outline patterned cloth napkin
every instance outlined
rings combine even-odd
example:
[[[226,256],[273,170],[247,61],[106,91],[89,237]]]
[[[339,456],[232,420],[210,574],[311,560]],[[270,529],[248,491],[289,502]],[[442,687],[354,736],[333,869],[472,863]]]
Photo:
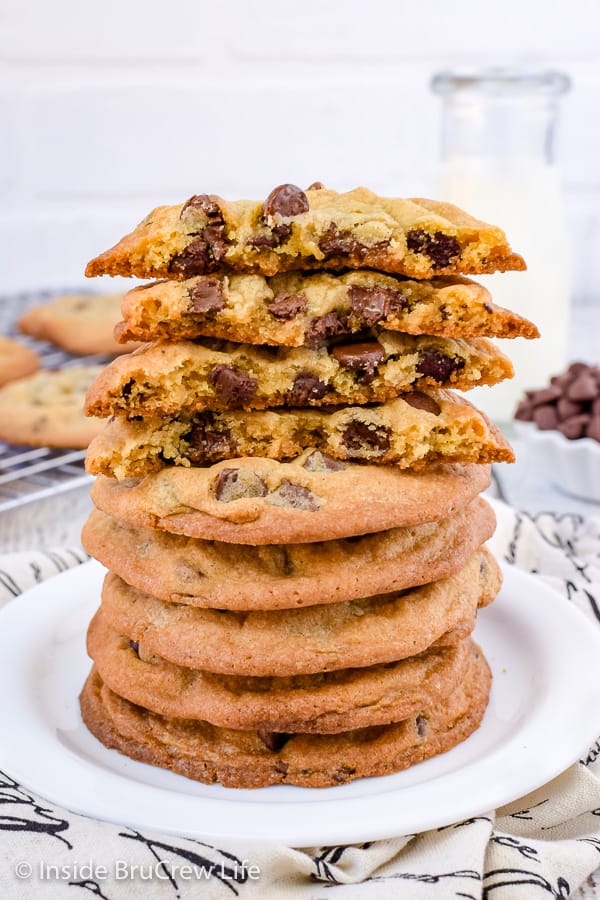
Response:
[[[499,810],[426,833],[344,847],[292,848],[205,842],[99,821],[73,814],[37,796],[6,774],[0,773],[0,897],[10,900],[30,898],[70,900],[89,894],[107,900],[135,900],[148,897],[167,900],[238,898],[242,900],[323,900],[330,897],[357,900],[431,900],[447,898],[491,898],[495,900],[538,900],[542,897],[568,898],[600,864],[600,738],[583,760],[540,789]],[[495,501],[499,525],[491,546],[498,556],[544,580],[581,609],[596,626],[600,626],[600,519],[542,514],[533,519]],[[86,559],[81,548],[14,554],[0,556],[0,606],[29,587]],[[4,723],[2,740],[10,740],[10,723]],[[597,718],[600,733],[600,710],[588,711]]]

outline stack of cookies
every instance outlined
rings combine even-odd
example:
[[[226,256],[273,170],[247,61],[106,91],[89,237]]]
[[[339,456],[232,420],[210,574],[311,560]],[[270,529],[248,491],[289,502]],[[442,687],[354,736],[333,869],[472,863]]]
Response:
[[[80,697],[84,722],[103,743],[132,757],[202,780],[241,788],[284,783],[322,787],[399,770],[453,747],[477,729],[487,705],[491,676],[482,652],[471,640],[477,608],[492,601],[502,582],[497,564],[483,545],[494,530],[494,515],[479,494],[489,483],[491,462],[513,460],[503,434],[455,390],[494,384],[512,375],[512,366],[487,337],[537,337],[535,325],[493,304],[487,291],[463,275],[525,268],[502,232],[449,205],[425,200],[389,200],[361,188],[340,195],[317,184],[306,190],[282,184],[262,203],[196,195],[181,206],[156,208],[130,235],[89,264],[87,273],[162,278],[125,296],[119,340],[151,342],[105,368],[88,393],[87,412],[110,420],[88,451],[88,469],[98,476],[92,494],[96,507],[84,529],[84,546],[109,569],[100,607],[88,630],[88,650],[95,664]]]

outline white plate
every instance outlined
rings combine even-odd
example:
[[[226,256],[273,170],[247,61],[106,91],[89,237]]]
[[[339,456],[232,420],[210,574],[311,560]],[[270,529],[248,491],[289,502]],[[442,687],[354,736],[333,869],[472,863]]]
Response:
[[[90,666],[84,647],[85,628],[98,603],[103,569],[94,561],[42,583],[0,611],[0,634],[4,637],[0,663],[0,702],[4,726],[0,744],[0,767],[32,791],[73,811],[105,820],[200,838],[257,839],[299,846],[358,842],[421,831],[477,815],[511,801],[550,780],[580,757],[600,732],[600,720],[590,712],[600,709],[600,635],[578,610],[529,575],[507,568],[504,589],[493,605],[481,613],[476,633],[495,675],[490,704],[480,729],[461,745],[436,758],[390,776],[360,780],[328,790],[278,786],[250,791],[203,785],[166,771],[133,761],[101,745],[82,725],[76,698]]]

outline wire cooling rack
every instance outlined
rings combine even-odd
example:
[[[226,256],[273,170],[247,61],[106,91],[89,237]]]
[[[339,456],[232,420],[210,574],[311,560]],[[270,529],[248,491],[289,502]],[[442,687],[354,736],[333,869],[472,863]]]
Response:
[[[0,441],[0,513],[92,482],[92,477],[86,474],[84,468],[85,450],[34,448],[27,446],[16,446]],[[48,343],[35,340],[21,333],[16,326],[17,319],[31,306],[50,301],[53,297],[68,293],[86,293],[79,289],[52,290],[0,296],[0,334],[15,338],[33,349],[40,355],[42,368],[53,369],[108,362],[109,356],[76,356],[63,351]]]

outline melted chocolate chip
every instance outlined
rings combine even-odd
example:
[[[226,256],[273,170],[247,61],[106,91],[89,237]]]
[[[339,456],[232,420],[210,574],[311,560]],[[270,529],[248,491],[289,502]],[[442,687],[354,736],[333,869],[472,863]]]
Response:
[[[189,445],[186,457],[193,463],[202,463],[234,456],[236,452],[235,442],[227,428],[215,424],[215,418],[213,412],[207,411],[195,417],[191,430],[186,438]]]
[[[407,248],[415,253],[422,253],[430,258],[435,269],[447,267],[452,259],[460,256],[460,245],[457,239],[442,232],[436,232],[432,234],[420,229],[415,229],[407,233]]]
[[[311,511],[317,511],[320,506],[319,502],[313,493],[305,487],[294,483],[287,480],[283,480],[280,485],[269,497],[268,502],[274,505],[289,507],[296,509]]]
[[[209,313],[220,311],[225,307],[225,302],[220,281],[215,278],[206,278],[196,282],[188,290],[188,295],[189,301],[187,309],[188,314],[204,316]]]
[[[414,408],[421,409],[434,415],[440,415],[441,411],[441,406],[431,397],[420,391],[413,391],[400,395],[401,399]]]
[[[191,242],[183,252],[172,259],[169,265],[169,272],[182,278],[186,278],[196,274],[201,274],[213,271],[219,266],[211,253],[210,245],[201,237]]]
[[[452,358],[438,350],[432,349],[423,351],[421,359],[416,368],[418,373],[431,378],[441,383],[448,381],[452,374],[464,367],[465,361],[460,359]]]
[[[121,389],[121,396],[124,398],[128,398],[131,394],[134,387],[136,383],[135,379],[131,378],[125,383]]]
[[[419,714],[416,718],[416,722],[417,732],[420,737],[425,737],[427,730],[427,719],[423,716]]]
[[[319,247],[326,259],[335,256],[348,256],[358,252],[363,254],[367,252],[367,248],[361,244],[352,236],[350,232],[340,232],[336,222],[331,222],[327,229],[323,234],[319,241]]]
[[[368,450],[377,451],[379,455],[383,454],[389,449],[390,445],[392,432],[390,428],[386,426],[378,426],[357,420],[350,423],[345,429],[342,440],[344,445],[352,456],[361,455],[361,451]]]
[[[272,249],[279,246],[286,239],[291,235],[291,226],[286,224],[282,224],[274,227],[269,233],[254,236],[249,238],[246,243],[257,248],[267,248]]]
[[[129,643],[129,647],[134,650],[135,654],[139,654],[139,643],[138,641],[130,640]]]
[[[170,273],[186,278],[195,274],[202,274],[216,270],[226,251],[225,222],[219,205],[207,195],[192,196],[183,206],[179,217],[192,229],[190,233],[199,235],[180,254],[174,257],[169,266]]]
[[[406,307],[407,301],[400,291],[388,288],[376,287],[363,288],[353,284],[349,289],[349,295],[353,317],[361,327],[371,327],[387,317],[391,312],[398,311]]]
[[[337,346],[332,349],[331,353],[341,366],[353,372],[365,383],[369,383],[374,379],[378,366],[385,357],[385,351],[382,345],[376,341],[357,343]]]
[[[295,377],[291,390],[287,392],[285,402],[287,406],[305,406],[310,403],[321,400],[330,390],[329,385],[322,381],[315,375],[309,372],[300,372]]]
[[[320,451],[314,451],[308,456],[303,465],[304,468],[310,471],[341,471],[347,468],[346,464]]]
[[[275,770],[285,776],[288,772],[289,768],[289,764],[281,761],[277,761],[274,766]]]
[[[305,213],[309,210],[309,205],[307,196],[300,188],[292,184],[283,184],[273,189],[264,204],[263,211],[264,218],[272,217],[278,214],[283,217],[287,217],[296,216]]]
[[[257,383],[257,379],[251,376],[246,372],[236,367],[220,364],[209,373],[209,380],[214,387],[220,401],[228,408],[239,408],[244,406],[255,394]]]
[[[332,311],[321,317],[312,320],[306,330],[305,335],[305,342],[307,346],[315,347],[323,344],[332,337],[342,334],[347,333],[347,325],[336,311]]]
[[[241,499],[267,496],[267,487],[261,478],[255,473],[247,469],[226,468],[221,470],[215,482],[215,494],[218,502],[230,502]]]
[[[303,294],[291,294],[284,292],[280,292],[268,306],[268,312],[275,318],[279,320],[289,320],[306,311],[308,304],[307,297]]]
[[[180,219],[187,218],[189,210],[195,211],[196,210],[204,213],[208,220],[208,224],[219,224],[223,223],[222,213],[219,205],[206,194],[194,195],[185,202],[180,213]]]
[[[267,748],[273,752],[275,752],[281,749],[289,739],[291,735],[284,733],[280,733],[259,729],[257,732],[259,739],[264,743]],[[287,772],[287,766],[285,771]]]

